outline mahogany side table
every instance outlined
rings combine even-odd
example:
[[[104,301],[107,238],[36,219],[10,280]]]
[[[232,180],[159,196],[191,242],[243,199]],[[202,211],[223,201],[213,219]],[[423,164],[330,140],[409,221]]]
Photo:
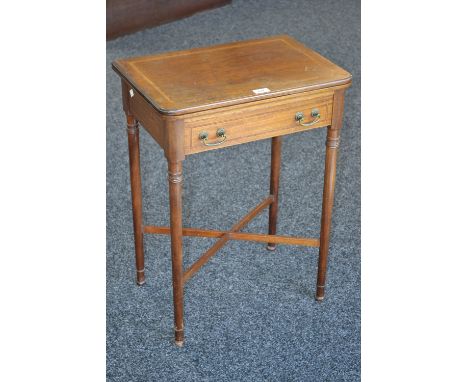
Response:
[[[145,283],[143,240],[144,234],[169,234],[171,238],[172,272],[175,332],[175,343],[182,347],[184,339],[183,306],[184,285],[228,240],[246,240],[267,243],[267,249],[274,250],[277,244],[287,244],[319,247],[318,270],[315,299],[323,301],[338,150],[344,103],[344,92],[351,84],[351,75],[347,72],[289,36],[282,35],[273,37],[148,56],[117,60],[111,65],[121,78],[122,86],[123,108],[127,117],[127,124],[136,262],[137,285]],[[182,227],[182,162],[187,155],[263,139],[271,138],[271,167],[269,195],[228,231]],[[281,143],[284,135],[327,126],[324,184],[320,238],[304,238],[276,235]],[[142,218],[142,202],[139,148],[139,122],[164,150],[167,159],[170,208],[170,227],[145,225]],[[217,242],[187,269],[183,269],[182,239],[184,235],[200,237],[218,238]],[[266,207],[270,208],[268,234],[239,232],[251,220]]]

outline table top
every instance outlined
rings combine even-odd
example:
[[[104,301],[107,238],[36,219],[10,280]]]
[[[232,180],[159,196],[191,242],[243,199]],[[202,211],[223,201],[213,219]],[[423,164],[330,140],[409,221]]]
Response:
[[[193,49],[147,56],[116,60],[112,65],[115,71],[126,80],[154,107],[163,114],[177,115],[269,98],[347,84],[351,82],[350,74],[312,50],[286,35]]]

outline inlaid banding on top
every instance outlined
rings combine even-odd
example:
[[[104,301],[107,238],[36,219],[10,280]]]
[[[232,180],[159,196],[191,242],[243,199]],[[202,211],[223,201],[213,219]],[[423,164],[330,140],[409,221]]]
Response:
[[[113,69],[128,82],[137,97],[139,92],[159,113],[167,115],[180,115],[277,97],[350,84],[351,74],[286,34],[267,38],[230,43],[221,45],[173,52],[160,53],[147,56],[119,59],[113,62]]]

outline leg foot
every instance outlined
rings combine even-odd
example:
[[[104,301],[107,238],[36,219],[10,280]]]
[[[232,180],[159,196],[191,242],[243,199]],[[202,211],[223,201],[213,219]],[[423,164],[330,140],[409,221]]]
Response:
[[[145,283],[145,278],[144,269],[142,270],[137,270],[137,285],[140,286],[144,285]]]
[[[320,302],[324,300],[325,285],[317,285],[316,293],[315,298],[316,301]]]
[[[276,249],[276,244],[268,244],[266,248],[267,250],[271,251],[275,251]]]
[[[175,329],[175,344],[179,347],[183,347],[184,343],[184,329]]]

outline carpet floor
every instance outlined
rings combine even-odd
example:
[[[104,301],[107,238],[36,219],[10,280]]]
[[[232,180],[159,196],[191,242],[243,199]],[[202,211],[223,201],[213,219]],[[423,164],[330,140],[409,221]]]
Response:
[[[232,4],[165,25],[143,31],[107,42],[107,381],[360,381],[360,1],[311,1],[258,1],[234,0]],[[120,80],[110,67],[114,59],[261,37],[287,33],[354,74],[353,85],[347,92],[338,168],[325,301],[319,304],[314,299],[318,249],[280,245],[275,252],[267,251],[262,243],[231,241],[187,283],[185,290],[185,312],[186,342],[182,349],[173,344],[173,326],[170,245],[168,236],[145,235],[146,286],[136,287],[126,129],[121,103]],[[269,193],[270,140],[256,142],[190,156],[184,162],[184,225],[203,228],[228,229]],[[278,234],[319,237],[325,148],[325,128],[288,136],[283,139]],[[146,224],[168,225],[167,167],[163,152],[143,129],[140,135],[144,217]],[[184,266],[188,266],[215,241],[210,239],[184,238]],[[268,223],[266,210],[247,227],[248,232],[266,232]]]

